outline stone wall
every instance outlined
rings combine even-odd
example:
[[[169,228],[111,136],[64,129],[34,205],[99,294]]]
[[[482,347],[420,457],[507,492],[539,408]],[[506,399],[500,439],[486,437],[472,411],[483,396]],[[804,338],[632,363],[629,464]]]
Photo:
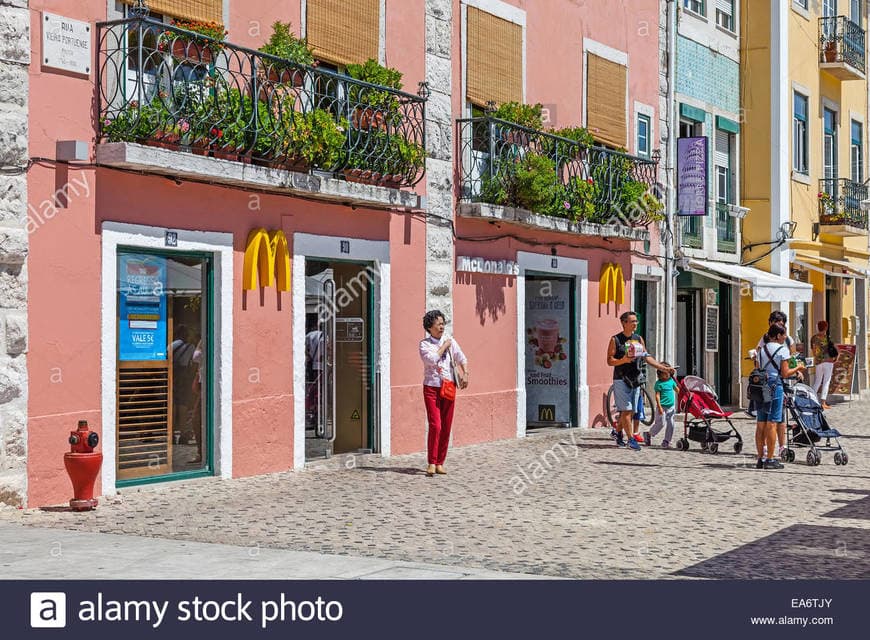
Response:
[[[26,442],[27,376],[26,363],[27,341],[27,267],[28,239],[25,229],[27,210],[27,176],[25,169],[28,159],[28,73],[30,58],[30,18],[27,0],[0,0],[0,169],[0,301],[0,503],[24,505],[26,501]]]
[[[426,135],[428,156],[426,177],[428,205],[427,228],[426,286],[427,290],[426,303],[427,309],[438,308],[444,312],[449,322],[452,317],[452,279],[454,254],[452,221],[454,217],[453,158],[452,85],[451,53],[453,24],[452,17],[453,0],[426,0],[426,77],[431,93],[427,105]]]

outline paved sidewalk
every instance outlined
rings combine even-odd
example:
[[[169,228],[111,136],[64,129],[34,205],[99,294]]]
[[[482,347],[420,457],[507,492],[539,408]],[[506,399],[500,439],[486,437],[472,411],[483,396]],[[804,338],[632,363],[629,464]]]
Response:
[[[172,563],[185,552],[182,542],[223,543],[231,569],[244,549],[263,554],[279,549],[384,560],[386,569],[416,562],[463,574],[474,570],[589,579],[707,578],[868,578],[870,572],[870,412],[870,401],[832,408],[829,421],[848,436],[841,441],[851,457],[848,466],[834,466],[832,453],[823,454],[822,466],[808,467],[800,450],[797,462],[780,471],[754,469],[754,421],[735,417],[748,453],[735,456],[728,441],[716,456],[701,453],[696,442],[688,453],[652,448],[637,452],[615,448],[605,429],[549,431],[528,438],[453,449],[448,456],[448,476],[426,478],[423,454],[383,459],[373,455],[345,459],[351,469],[315,466],[302,471],[226,481],[212,479],[147,486],[103,501],[97,512],[78,514],[60,510],[0,510],[0,523],[176,540],[155,543],[150,554],[156,563],[178,568],[179,578],[223,570],[211,563]],[[128,577],[126,565],[106,565],[109,576]],[[340,562],[324,572],[342,571]]]
[[[249,580],[398,579],[456,580],[461,579],[529,579],[537,576],[494,572],[481,569],[322,554],[309,552],[169,540],[136,536],[68,531],[28,527],[0,522],[0,576],[4,579],[55,579],[60,580],[83,579],[91,580],[122,579],[136,580],[165,579]]]

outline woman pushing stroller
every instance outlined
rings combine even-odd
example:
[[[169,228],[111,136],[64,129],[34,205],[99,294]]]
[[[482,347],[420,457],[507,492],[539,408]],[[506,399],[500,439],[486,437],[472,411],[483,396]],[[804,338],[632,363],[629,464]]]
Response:
[[[782,469],[783,465],[774,456],[777,439],[777,425],[783,421],[783,403],[784,397],[783,380],[805,370],[804,362],[797,362],[795,367],[790,366],[791,353],[786,345],[786,329],[779,324],[773,323],[766,334],[769,340],[758,352],[759,366],[767,375],[766,385],[767,389],[763,403],[757,406],[757,422],[755,438],[758,457],[756,465],[757,469]],[[765,458],[765,444],[767,453]]]

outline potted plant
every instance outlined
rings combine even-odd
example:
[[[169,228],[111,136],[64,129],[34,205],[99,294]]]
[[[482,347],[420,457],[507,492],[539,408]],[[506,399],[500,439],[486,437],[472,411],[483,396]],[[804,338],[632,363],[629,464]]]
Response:
[[[425,165],[425,149],[422,145],[406,140],[402,135],[391,135],[389,145],[383,167],[383,173],[380,180],[381,185],[393,188],[397,188],[414,181]]]
[[[492,175],[483,176],[481,194],[483,200],[498,205],[522,208],[535,213],[552,213],[554,203],[560,192],[560,185],[553,161],[539,153],[529,153],[524,156],[514,159],[498,162]]]
[[[543,108],[541,104],[529,105],[513,101],[501,104],[491,115],[496,118],[510,122],[534,130],[541,130],[543,126]]]
[[[829,193],[823,191],[818,193],[817,197],[823,214],[827,216],[832,216],[836,215],[835,205],[833,196]]]
[[[330,169],[336,166],[341,159],[346,139],[345,133],[348,122],[342,118],[338,122],[333,114],[323,109],[317,109],[307,112],[287,110],[279,114],[277,118],[263,122],[254,147],[258,164],[306,172],[311,167]]]
[[[291,31],[292,26],[290,22],[285,23],[277,21],[272,24],[272,33],[269,39],[258,51],[282,60],[277,60],[265,58],[261,60],[262,70],[271,83],[290,83],[296,86],[302,86],[304,78],[304,71],[299,65],[315,65],[313,53],[307,43],[306,39],[297,37]]]
[[[185,31],[166,30],[159,36],[157,46],[159,51],[169,51],[175,57],[196,63],[201,62],[210,63],[215,55],[223,48],[222,43],[228,32],[221,23],[180,19],[174,19],[171,25]]]
[[[825,42],[824,49],[824,53],[825,61],[828,63],[836,62],[838,53],[837,46],[837,41],[834,36],[830,36]]]
[[[361,84],[349,83],[348,98],[354,109],[350,123],[357,129],[385,129],[388,123],[395,124],[399,114],[399,99],[395,92],[377,89],[380,87],[398,90],[402,88],[402,73],[396,69],[383,66],[373,59],[369,59],[363,64],[348,64],[346,70],[348,77],[376,86],[372,87]]]
[[[524,128],[539,131],[543,126],[542,104],[529,105],[516,102],[508,102],[500,105],[496,110],[491,113],[492,117],[509,122]],[[500,136],[509,144],[528,144],[528,132],[511,127],[501,127]]]

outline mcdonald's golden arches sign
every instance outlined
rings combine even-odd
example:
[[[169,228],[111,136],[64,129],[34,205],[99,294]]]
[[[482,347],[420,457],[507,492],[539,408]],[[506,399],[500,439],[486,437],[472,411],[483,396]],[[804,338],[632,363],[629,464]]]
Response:
[[[268,232],[264,229],[259,228],[251,231],[248,237],[244,256],[243,273],[243,289],[252,290],[258,288],[258,279],[260,287],[269,287],[277,280],[277,290],[282,291],[290,291],[291,274],[290,257],[287,239],[282,230]]]
[[[603,263],[602,268],[599,285],[599,303],[604,305],[614,301],[618,305],[624,304],[625,300],[625,283],[621,265],[614,263]]]

